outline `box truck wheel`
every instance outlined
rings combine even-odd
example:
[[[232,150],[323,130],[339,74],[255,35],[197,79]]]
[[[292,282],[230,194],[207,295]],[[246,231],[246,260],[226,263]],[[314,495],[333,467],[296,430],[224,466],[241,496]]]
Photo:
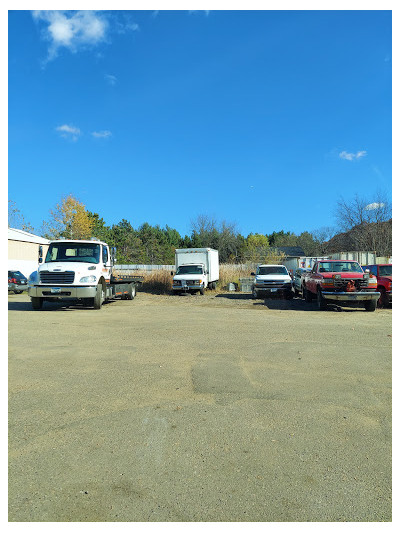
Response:
[[[104,298],[104,293],[103,286],[100,282],[97,286],[96,295],[93,300],[93,303],[94,309],[100,309],[102,305]]]
[[[202,287],[199,292],[200,292],[201,295],[204,295],[205,291],[205,287]]]
[[[43,298],[39,297],[31,297],[32,308],[35,310],[39,310],[42,308],[43,302]]]

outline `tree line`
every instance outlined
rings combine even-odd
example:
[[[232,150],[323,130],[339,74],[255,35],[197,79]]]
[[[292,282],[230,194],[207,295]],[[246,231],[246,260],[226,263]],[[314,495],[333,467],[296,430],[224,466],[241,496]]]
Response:
[[[391,208],[386,199],[378,195],[377,201],[366,203],[365,199],[357,197],[349,202],[342,198],[338,201],[336,214],[339,228],[324,227],[312,232],[304,231],[299,234],[284,230],[274,231],[270,234],[251,233],[246,236],[240,234],[234,223],[217,220],[207,215],[200,215],[192,221],[190,234],[182,236],[177,230],[167,225],[163,228],[158,225],[153,226],[146,222],[135,228],[128,220],[122,219],[118,224],[108,225],[99,214],[87,210],[84,204],[72,195],[64,196],[50,213],[48,220],[44,222],[38,234],[49,239],[65,238],[82,239],[98,238],[117,248],[117,263],[122,264],[174,264],[175,248],[196,248],[209,247],[218,249],[221,263],[235,263],[260,262],[271,256],[276,255],[281,247],[299,247],[306,256],[319,256],[336,251],[367,250],[375,251],[380,255],[391,255]],[[32,232],[33,228],[26,222],[16,206],[15,202],[9,201],[9,227],[17,227]],[[353,236],[347,242],[339,237],[344,234]],[[346,249],[332,249],[336,246],[353,246]]]

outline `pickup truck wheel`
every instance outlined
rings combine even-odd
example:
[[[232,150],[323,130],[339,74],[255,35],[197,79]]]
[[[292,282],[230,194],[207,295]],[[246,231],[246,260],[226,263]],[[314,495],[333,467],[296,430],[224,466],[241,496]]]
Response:
[[[309,292],[306,288],[304,284],[303,286],[303,298],[304,298],[306,302],[311,302],[312,300],[311,294]]]
[[[376,310],[377,304],[377,300],[373,299],[375,300],[369,300],[365,301],[364,306],[366,311],[370,312],[374,312]]]
[[[14,290],[14,293],[16,294],[20,294],[24,291],[20,290]]]
[[[104,298],[104,294],[103,287],[101,283],[100,282],[97,286],[96,295],[93,300],[95,301],[93,303],[94,309],[98,309],[97,310],[101,308]]]
[[[136,294],[136,287],[134,283],[133,283],[131,284],[130,284],[128,289],[128,293],[126,297],[127,300],[132,300],[135,298]]]
[[[388,305],[387,297],[385,288],[383,287],[378,287],[378,291],[380,292],[380,296],[377,302],[378,307],[382,308]]]
[[[326,310],[327,308],[327,304],[325,299],[322,294],[320,290],[318,290],[317,293],[317,302],[319,310]]]
[[[35,310],[39,310],[42,308],[43,302],[43,298],[39,297],[31,297],[32,308]]]

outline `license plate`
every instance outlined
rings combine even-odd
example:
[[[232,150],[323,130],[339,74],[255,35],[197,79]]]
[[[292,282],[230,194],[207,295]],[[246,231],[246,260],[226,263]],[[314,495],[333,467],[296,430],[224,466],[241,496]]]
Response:
[[[277,292],[277,288],[271,288],[271,290],[270,288],[271,292]]]
[[[61,288],[51,288],[51,292],[52,294],[56,294],[61,293]]]

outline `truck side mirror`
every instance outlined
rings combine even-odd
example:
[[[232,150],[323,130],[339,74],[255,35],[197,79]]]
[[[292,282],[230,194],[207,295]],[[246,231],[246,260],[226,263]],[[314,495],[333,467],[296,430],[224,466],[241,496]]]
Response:
[[[110,252],[112,263],[113,266],[115,264],[116,254],[116,247],[111,247]]]
[[[43,249],[42,245],[39,245],[38,258],[38,263],[42,263],[43,261]]]

